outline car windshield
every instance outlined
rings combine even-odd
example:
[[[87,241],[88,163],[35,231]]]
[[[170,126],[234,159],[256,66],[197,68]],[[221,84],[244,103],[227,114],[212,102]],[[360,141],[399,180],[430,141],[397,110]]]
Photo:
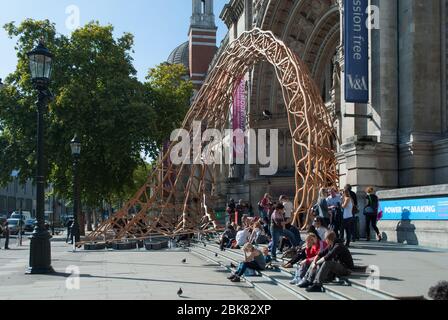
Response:
[[[27,223],[33,223],[36,221],[34,219],[30,219],[25,222]]]
[[[9,220],[8,223],[10,225],[17,225],[18,224],[18,220]]]

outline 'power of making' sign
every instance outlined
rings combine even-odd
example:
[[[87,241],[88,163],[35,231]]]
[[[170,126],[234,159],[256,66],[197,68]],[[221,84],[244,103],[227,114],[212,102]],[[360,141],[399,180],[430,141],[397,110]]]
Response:
[[[369,99],[368,47],[368,43],[369,35],[367,26],[368,16],[367,12],[368,4],[368,0],[344,0],[344,19],[345,69],[345,101],[355,103],[368,103]]]
[[[383,212],[383,216],[382,220],[448,220],[448,197],[432,197],[428,198],[408,199],[384,200],[380,200],[380,205]]]

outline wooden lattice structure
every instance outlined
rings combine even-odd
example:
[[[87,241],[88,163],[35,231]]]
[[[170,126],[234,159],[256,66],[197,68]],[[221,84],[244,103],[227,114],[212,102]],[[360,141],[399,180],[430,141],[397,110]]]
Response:
[[[257,63],[265,61],[274,66],[276,76],[281,86],[293,143],[293,150],[296,166],[295,182],[296,186],[295,209],[295,222],[301,214],[306,213],[316,200],[319,188],[336,184],[338,178],[334,148],[336,136],[331,117],[306,66],[295,53],[269,31],[255,29],[241,35],[238,39],[231,43],[219,57],[201,89],[198,93],[183,123],[182,127],[193,135],[193,121],[202,121],[202,130],[209,128],[224,130],[228,121],[230,107],[235,89],[249,69]],[[218,225],[213,208],[217,199],[215,180],[218,165],[193,164],[175,165],[170,162],[170,153],[176,143],[172,143],[167,149],[144,186],[137,193],[124,207],[87,236],[86,242],[109,241],[118,241],[122,239],[144,239],[156,234],[170,236],[191,233],[205,233],[218,230],[223,226]]]

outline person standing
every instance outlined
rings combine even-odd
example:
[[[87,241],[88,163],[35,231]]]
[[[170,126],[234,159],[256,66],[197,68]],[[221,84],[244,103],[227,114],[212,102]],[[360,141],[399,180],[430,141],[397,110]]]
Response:
[[[234,199],[230,199],[229,204],[228,202],[227,208],[226,210],[229,216],[229,220],[230,222],[234,222],[234,217],[236,206]]]
[[[373,186],[366,189],[367,196],[366,197],[366,206],[364,209],[364,214],[366,218],[366,233],[367,241],[370,241],[370,237],[371,231],[370,227],[372,227],[376,233],[378,242],[382,240],[381,234],[377,226],[378,216],[379,200],[377,196],[375,195]]]
[[[69,219],[66,223],[67,232],[66,243],[68,243],[68,242],[71,238],[71,229],[73,224],[73,220]]]
[[[242,225],[242,219],[246,214],[246,206],[243,200],[241,198],[235,208],[236,220],[237,224],[242,226],[244,227],[246,226]]]
[[[321,188],[319,192],[319,196],[318,201],[316,205],[317,211],[318,216],[319,216],[325,220],[329,220],[329,215],[327,199],[328,195],[327,191],[325,188]]]
[[[260,201],[258,205],[261,212],[260,213],[262,218],[268,217],[269,211],[269,205],[271,201],[270,199],[272,198],[270,196],[267,192],[262,199]]]
[[[293,247],[299,246],[300,242],[292,232],[286,229],[286,223],[283,210],[284,210],[284,206],[281,204],[277,204],[276,208],[271,217],[271,228],[272,242],[271,253],[273,260],[276,260],[277,251],[277,247],[279,243],[279,241],[283,236],[287,238],[290,242]]]
[[[291,202],[287,196],[282,195],[279,200],[279,201],[284,207],[284,214],[286,222],[287,225],[292,223],[293,218],[292,220],[293,211],[294,211],[292,202]]]
[[[353,207],[353,217],[354,217],[353,221],[352,236],[352,240],[359,240],[359,216],[358,218],[359,211],[358,202],[356,193],[352,191],[352,186],[349,184],[347,184],[344,189],[349,191],[351,199],[352,199]]]
[[[346,189],[344,192],[344,196],[342,205],[343,211],[343,230],[345,231],[346,237],[346,242],[345,247],[349,247],[350,244],[352,239],[353,225],[353,219],[354,221],[353,212],[353,201],[350,195],[350,192]]]
[[[5,227],[3,233],[3,234],[5,238],[5,244],[4,248],[5,250],[9,250],[9,246],[10,232],[9,226],[7,222],[6,221]]]
[[[338,193],[336,189],[337,188],[331,188],[330,191],[330,195],[327,199],[328,209],[330,213],[330,217],[331,221],[330,223],[331,227],[338,237],[341,237],[342,221],[341,207],[342,203],[341,197]]]

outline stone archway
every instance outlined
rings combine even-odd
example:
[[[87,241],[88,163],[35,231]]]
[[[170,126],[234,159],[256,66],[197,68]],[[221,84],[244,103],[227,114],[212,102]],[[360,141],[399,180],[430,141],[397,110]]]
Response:
[[[255,29],[244,33],[236,40],[230,44],[220,56],[197,95],[183,123],[182,127],[194,137],[202,133],[194,131],[193,124],[197,121],[201,121],[203,130],[210,128],[224,130],[226,125],[234,91],[241,79],[253,65],[262,61],[274,65],[275,75],[281,87],[293,145],[293,152],[296,165],[295,172],[296,191],[295,202],[295,218],[309,209],[316,199],[318,188],[335,184],[338,178],[334,148],[335,133],[331,118],[307,67],[295,53],[269,31]],[[215,214],[212,209],[216,194],[215,185],[215,165],[207,165],[203,163],[174,165],[168,159],[176,143],[172,143],[163,159],[160,160],[147,182],[129,202],[118,212],[87,237],[87,241],[110,240],[119,240],[125,238],[146,238],[154,234],[160,234],[172,236],[186,233],[207,232],[219,229]],[[129,214],[138,207],[137,214]]]

